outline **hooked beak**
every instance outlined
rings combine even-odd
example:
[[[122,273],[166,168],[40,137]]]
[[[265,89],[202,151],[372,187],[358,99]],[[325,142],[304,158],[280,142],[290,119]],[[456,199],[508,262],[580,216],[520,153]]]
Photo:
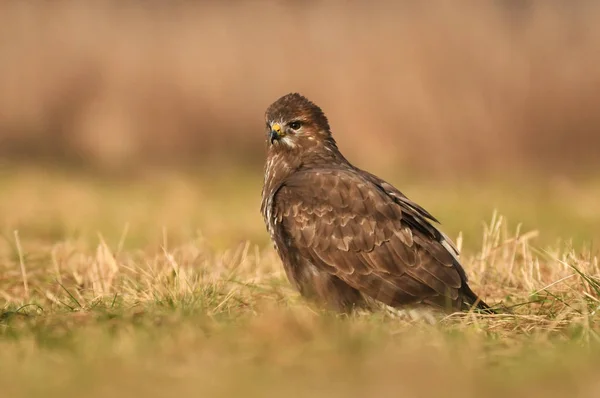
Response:
[[[274,123],[271,127],[271,131],[270,132],[269,137],[271,144],[276,140],[277,140],[283,136],[282,132],[281,127],[278,123]]]

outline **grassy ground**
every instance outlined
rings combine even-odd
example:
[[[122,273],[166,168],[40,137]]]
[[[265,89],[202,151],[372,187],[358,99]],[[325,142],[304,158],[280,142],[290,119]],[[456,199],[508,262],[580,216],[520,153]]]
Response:
[[[255,396],[491,396],[599,396],[598,311],[600,304],[600,272],[592,239],[598,238],[600,184],[592,180],[570,185],[563,182],[523,183],[441,183],[406,181],[399,177],[388,179],[442,220],[445,231],[463,247],[463,260],[475,290],[490,304],[502,302],[514,313],[494,316],[455,313],[432,324],[416,317],[377,313],[339,317],[308,305],[290,289],[268,241],[258,210],[260,198],[260,173],[212,175],[212,179],[195,176],[156,175],[120,180],[22,168],[0,175],[0,232],[0,385],[6,397],[49,396]]]

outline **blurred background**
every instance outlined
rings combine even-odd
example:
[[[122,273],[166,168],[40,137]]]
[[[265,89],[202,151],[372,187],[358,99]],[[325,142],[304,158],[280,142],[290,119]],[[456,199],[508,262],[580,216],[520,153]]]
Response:
[[[264,158],[263,112],[270,103],[288,92],[298,91],[324,108],[340,148],[353,163],[382,176],[447,220],[451,232],[474,229],[497,208],[536,227],[539,222],[558,236],[593,236],[600,225],[599,185],[595,183],[600,165],[600,3],[589,1],[462,1],[256,1],[183,1],[36,2],[10,1],[0,3],[0,147],[5,187],[18,187],[3,194],[3,218],[23,227],[23,218],[14,214],[26,198],[39,200],[39,207],[31,205],[27,213],[56,219],[57,208],[48,207],[54,192],[88,192],[91,186],[49,180],[50,169],[138,180],[149,172],[193,173],[195,180],[169,178],[165,186],[151,179],[149,190],[138,194],[137,201],[169,191],[164,205],[183,214],[220,211],[232,220],[219,222],[218,236],[230,234],[234,225],[242,231],[231,239],[267,238],[258,210]],[[135,206],[129,190],[114,201]],[[188,207],[180,206],[182,191],[194,193]],[[116,223],[120,227],[133,216],[124,210]],[[65,209],[67,213],[86,202],[79,198]],[[465,203],[454,222],[455,203]],[[98,199],[91,212],[108,205]],[[160,229],[158,217],[145,222]],[[223,208],[200,205],[211,200]],[[159,217],[169,212],[162,208],[154,213]],[[564,227],[578,219],[577,229]],[[203,220],[195,227],[204,228],[209,221]]]

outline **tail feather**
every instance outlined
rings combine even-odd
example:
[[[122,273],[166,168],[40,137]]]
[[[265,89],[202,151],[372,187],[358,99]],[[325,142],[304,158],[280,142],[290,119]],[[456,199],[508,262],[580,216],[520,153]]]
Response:
[[[463,310],[468,310],[475,309],[481,312],[488,314],[499,314],[500,312],[496,310],[491,307],[481,299],[465,284],[463,294]]]

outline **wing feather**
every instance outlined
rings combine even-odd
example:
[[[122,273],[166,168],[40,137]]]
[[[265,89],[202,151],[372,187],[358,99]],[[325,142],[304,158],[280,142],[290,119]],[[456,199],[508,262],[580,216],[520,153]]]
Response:
[[[297,172],[285,182],[276,194],[275,205],[286,210],[274,213],[280,215],[280,227],[284,229],[300,254],[310,259],[317,268],[337,276],[351,286],[367,295],[390,305],[435,301],[435,297],[443,296],[454,301],[458,299],[460,290],[465,282],[462,271],[454,256],[442,243],[443,236],[426,220],[434,217],[410,201],[391,186],[373,181],[374,176],[352,169],[331,169],[315,172],[310,170]]]

